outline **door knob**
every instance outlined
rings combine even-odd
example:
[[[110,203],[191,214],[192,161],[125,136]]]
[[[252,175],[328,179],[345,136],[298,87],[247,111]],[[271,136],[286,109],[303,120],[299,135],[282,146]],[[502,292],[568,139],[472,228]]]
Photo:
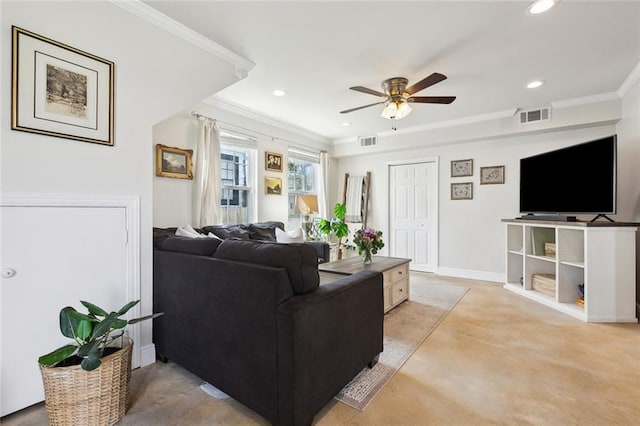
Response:
[[[5,278],[9,278],[13,277],[16,273],[16,272],[14,269],[10,268],[6,268],[2,269],[2,277]]]

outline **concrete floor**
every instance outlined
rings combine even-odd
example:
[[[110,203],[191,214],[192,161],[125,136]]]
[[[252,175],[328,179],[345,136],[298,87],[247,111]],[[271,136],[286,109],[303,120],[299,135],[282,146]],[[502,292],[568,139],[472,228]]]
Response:
[[[493,283],[439,277],[420,273],[411,273],[412,285],[426,285],[434,281],[466,286],[471,289],[454,309],[409,359],[363,412],[335,401],[330,402],[315,418],[316,425],[640,425],[640,324],[588,324],[514,294]],[[208,396],[199,390],[200,380],[176,365],[156,363],[133,372],[130,410],[119,425],[252,425],[269,424],[263,418],[233,400],[219,400]],[[42,403],[1,419],[4,426],[46,425],[46,416]]]

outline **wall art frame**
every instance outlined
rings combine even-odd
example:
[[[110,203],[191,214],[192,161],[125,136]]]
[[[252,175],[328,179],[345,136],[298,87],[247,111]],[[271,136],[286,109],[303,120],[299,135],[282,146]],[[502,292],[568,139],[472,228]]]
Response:
[[[282,179],[277,177],[271,177],[267,176],[269,177],[265,177],[265,194],[270,195],[282,195]]]
[[[265,151],[265,171],[282,172],[283,170],[283,154],[273,152]]]
[[[160,144],[156,144],[156,176],[181,179],[193,179],[193,167],[192,162],[193,150],[167,146]]]
[[[466,159],[464,160],[455,160],[451,161],[451,177],[464,177],[473,175],[473,159]]]
[[[114,145],[114,63],[108,60],[18,27],[12,25],[12,89],[11,128],[15,130],[74,140],[112,146]]]
[[[500,166],[489,166],[480,168],[480,184],[505,184],[505,165]]]
[[[451,183],[451,200],[469,200],[473,199],[473,182],[463,182],[461,183]]]

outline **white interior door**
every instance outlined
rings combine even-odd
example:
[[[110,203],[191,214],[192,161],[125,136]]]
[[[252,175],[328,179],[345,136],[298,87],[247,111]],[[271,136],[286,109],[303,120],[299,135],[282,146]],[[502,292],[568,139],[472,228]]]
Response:
[[[37,363],[37,357],[69,342],[59,331],[58,315],[61,308],[68,306],[84,311],[80,300],[90,301],[108,310],[116,310],[128,301],[127,254],[125,208],[103,207],[16,207],[3,206],[1,210],[2,218],[2,235],[1,338],[1,416],[44,400],[43,385]]]
[[[426,272],[435,272],[437,265],[437,164],[433,161],[410,164],[393,165],[389,167],[390,211],[390,227],[391,243],[390,250],[391,256],[408,258],[412,259],[409,269]]]

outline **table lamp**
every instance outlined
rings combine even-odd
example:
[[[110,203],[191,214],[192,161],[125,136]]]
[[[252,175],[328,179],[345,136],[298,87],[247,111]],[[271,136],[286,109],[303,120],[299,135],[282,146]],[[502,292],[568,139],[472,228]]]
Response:
[[[313,232],[313,222],[310,217],[314,214],[318,213],[318,204],[316,195],[306,194],[308,195],[301,195],[297,196],[295,210],[296,213],[301,214],[301,226],[305,234],[305,239],[311,239]]]

